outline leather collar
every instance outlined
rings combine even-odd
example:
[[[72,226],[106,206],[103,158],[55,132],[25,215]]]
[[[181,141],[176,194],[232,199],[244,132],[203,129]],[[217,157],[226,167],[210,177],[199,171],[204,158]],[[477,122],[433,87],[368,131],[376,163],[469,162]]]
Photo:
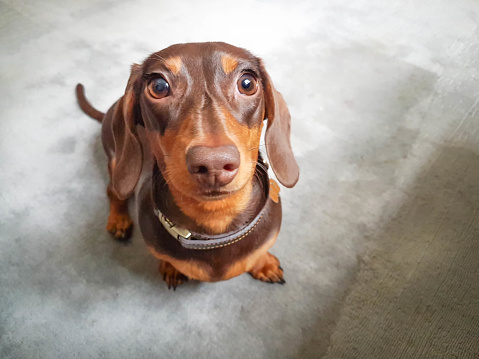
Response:
[[[158,208],[154,207],[154,212],[160,222],[172,237],[179,241],[182,246],[187,249],[204,250],[220,248],[231,245],[240,241],[248,236],[256,227],[261,221],[265,213],[269,201],[278,202],[278,197],[279,187],[273,179],[269,179],[267,171],[268,165],[260,157],[255,171],[263,183],[266,199],[262,208],[252,221],[248,223],[244,226],[237,230],[222,234],[214,235],[210,235],[194,232],[176,225],[167,218]]]

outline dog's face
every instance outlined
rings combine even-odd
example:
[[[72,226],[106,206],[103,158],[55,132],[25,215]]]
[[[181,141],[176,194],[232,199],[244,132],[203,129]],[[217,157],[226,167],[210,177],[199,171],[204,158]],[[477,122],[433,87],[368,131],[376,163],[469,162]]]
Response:
[[[265,112],[264,82],[260,60],[244,50],[225,44],[206,44],[185,44],[175,45],[152,55],[142,64],[142,71],[140,91],[140,104],[142,117],[154,155],[169,185],[181,195],[203,201],[214,201],[222,199],[235,193],[251,183],[257,160],[260,139]]]
[[[206,216],[203,225],[218,216],[219,210],[230,213],[223,218],[230,218],[215,226],[215,231],[221,231],[234,216],[244,209],[250,197],[263,122],[267,117],[268,123],[265,136],[266,148],[273,171],[280,182],[287,187],[293,187],[299,178],[299,170],[290,145],[290,117],[288,109],[280,93],[276,91],[260,60],[245,50],[223,43],[194,43],[175,45],[149,56],[142,65],[133,65],[131,74],[125,94],[119,102],[114,116],[113,129],[115,140],[115,159],[112,171],[112,187],[119,198],[127,198],[132,192],[140,176],[142,163],[142,147],[136,132],[136,125],[143,125],[152,151],[178,205],[190,217]]]

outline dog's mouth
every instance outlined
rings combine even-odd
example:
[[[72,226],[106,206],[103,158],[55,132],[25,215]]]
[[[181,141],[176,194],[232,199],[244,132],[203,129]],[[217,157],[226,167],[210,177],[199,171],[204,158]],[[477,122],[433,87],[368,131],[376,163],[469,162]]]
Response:
[[[198,190],[198,195],[206,200],[217,200],[222,199],[229,196],[230,195],[236,191],[217,189],[212,189],[210,190],[208,189]]]

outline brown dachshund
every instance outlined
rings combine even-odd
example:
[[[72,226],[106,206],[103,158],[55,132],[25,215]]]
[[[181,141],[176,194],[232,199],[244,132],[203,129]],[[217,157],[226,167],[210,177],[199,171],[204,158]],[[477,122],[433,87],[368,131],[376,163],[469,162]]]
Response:
[[[264,119],[268,119],[265,139],[267,154],[276,177],[285,187],[294,187],[299,177],[299,169],[290,146],[290,115],[283,98],[276,90],[260,59],[242,49],[220,42],[177,44],[151,55],[140,65],[134,63],[124,95],[104,114],[94,109],[85,98],[82,84],[77,85],[77,100],[84,112],[102,123],[102,142],[107,155],[110,180],[107,190],[111,208],[106,229],[117,239],[127,239],[133,226],[128,211],[127,200],[135,193],[137,216],[140,230],[151,252],[161,260],[160,271],[169,288],[174,288],[189,278],[204,281],[225,280],[247,272],[257,279],[273,283],[284,283],[283,272],[278,259],[268,252],[278,236],[281,223],[281,203],[278,195],[279,186],[267,176],[267,165],[258,153]]]

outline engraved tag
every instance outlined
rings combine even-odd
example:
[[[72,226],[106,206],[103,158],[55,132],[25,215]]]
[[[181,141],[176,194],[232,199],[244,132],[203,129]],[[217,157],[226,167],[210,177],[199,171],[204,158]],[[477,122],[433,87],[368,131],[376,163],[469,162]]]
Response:
[[[269,195],[273,202],[278,203],[279,201],[279,196],[280,188],[276,181],[272,179],[270,179],[269,182],[269,187],[270,185],[269,191]]]

